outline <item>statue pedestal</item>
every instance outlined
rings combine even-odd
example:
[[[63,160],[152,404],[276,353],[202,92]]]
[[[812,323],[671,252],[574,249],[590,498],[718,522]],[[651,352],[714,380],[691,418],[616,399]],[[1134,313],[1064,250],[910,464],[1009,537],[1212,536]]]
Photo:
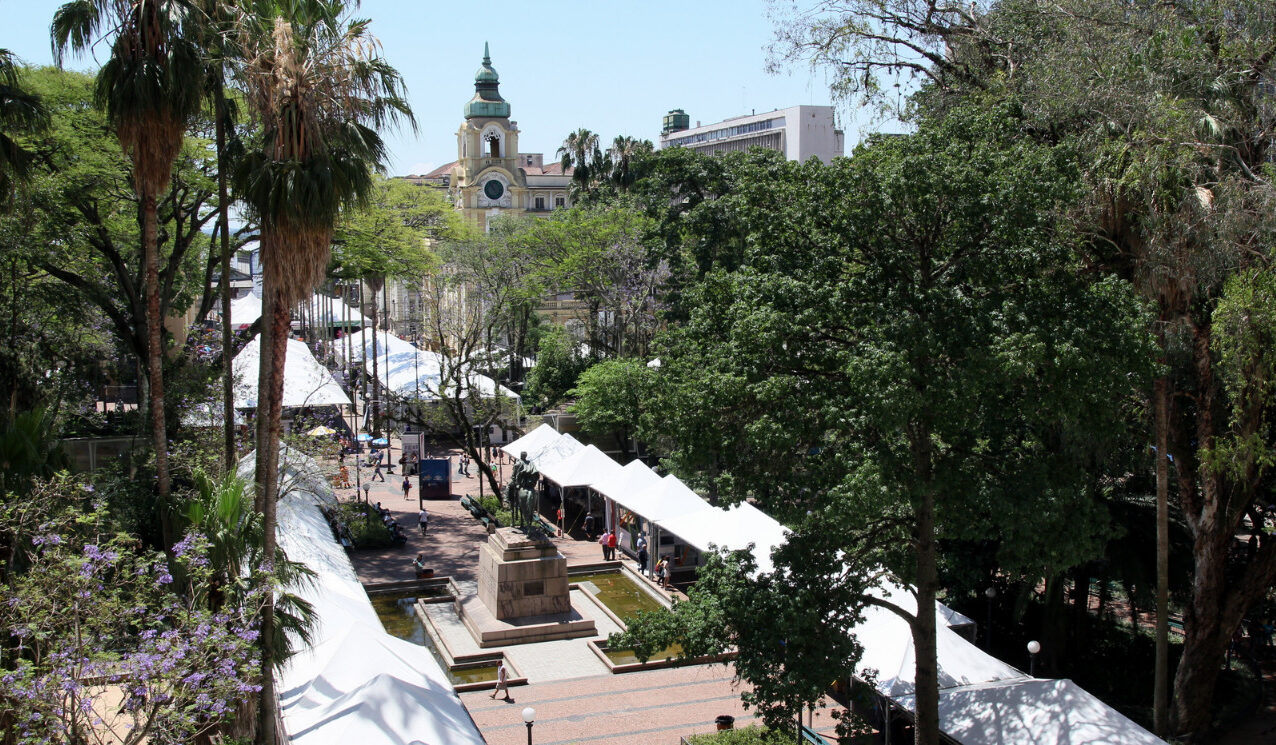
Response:
[[[458,609],[465,624],[482,647],[498,646],[592,635],[597,632],[593,620],[585,618],[571,608],[566,561],[549,539],[532,540],[523,531],[513,528],[500,528],[490,535],[480,550],[478,595],[458,602]]]

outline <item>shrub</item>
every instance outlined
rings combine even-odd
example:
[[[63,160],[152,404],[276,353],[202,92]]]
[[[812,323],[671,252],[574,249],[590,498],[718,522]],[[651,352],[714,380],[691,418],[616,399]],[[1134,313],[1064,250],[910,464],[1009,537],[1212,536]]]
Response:
[[[373,506],[362,502],[346,502],[338,504],[334,511],[337,520],[346,525],[355,548],[381,548],[391,546],[393,542],[391,538],[390,532]]]

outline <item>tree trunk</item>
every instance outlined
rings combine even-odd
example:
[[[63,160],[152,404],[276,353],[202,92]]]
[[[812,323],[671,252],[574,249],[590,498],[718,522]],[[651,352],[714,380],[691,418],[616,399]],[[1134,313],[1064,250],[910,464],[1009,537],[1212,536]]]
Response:
[[[1168,566],[1169,539],[1168,524],[1168,429],[1168,380],[1164,375],[1155,380],[1154,392],[1156,447],[1155,477],[1156,481],[1156,568],[1157,578],[1154,679],[1154,733],[1159,737],[1165,737],[1169,733],[1168,668],[1169,573]]]
[[[255,505],[263,516],[263,568],[268,574],[272,573],[277,541],[277,521],[276,517],[279,481],[279,462],[283,383],[290,315],[288,306],[278,300],[278,289],[268,285],[263,292],[263,321],[261,333],[261,358],[256,429],[257,447],[255,482]],[[276,698],[273,674],[276,651],[274,645],[275,628],[273,583],[263,602],[261,627],[262,683],[257,742],[263,745],[275,745]]]
[[[378,329],[378,312],[376,300],[378,290],[369,281],[369,286],[373,288],[371,315],[372,342],[371,346],[372,362],[372,422],[371,431],[374,436],[380,436],[381,406],[381,386],[379,378],[378,347],[377,341]]]
[[[162,339],[163,319],[160,313],[158,266],[158,234],[156,197],[152,192],[142,195],[144,271],[145,276],[147,343],[147,367],[149,387],[149,406],[156,462],[156,471],[162,541],[166,549],[174,544],[170,512],[170,485],[164,400]]]
[[[936,634],[936,593],[939,586],[934,518],[935,504],[933,491],[930,484],[926,482],[922,502],[916,518],[915,536],[917,565],[917,615],[912,627],[916,663],[915,676],[915,695],[916,713],[915,744],[920,745],[939,745],[937,649]]]
[[[218,161],[219,228],[221,232],[221,324],[224,372],[223,370],[224,463],[228,472],[234,472],[236,458],[235,439],[233,373],[233,353],[234,341],[231,317],[231,307],[229,217],[225,133],[227,112],[224,90],[219,80],[215,91],[216,121],[216,145]]]

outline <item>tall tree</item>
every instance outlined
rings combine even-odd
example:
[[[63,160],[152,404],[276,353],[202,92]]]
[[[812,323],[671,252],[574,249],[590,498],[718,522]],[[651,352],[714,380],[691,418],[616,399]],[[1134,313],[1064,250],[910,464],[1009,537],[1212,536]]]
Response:
[[[402,117],[411,120],[399,74],[380,57],[367,20],[349,19],[344,2],[255,0],[242,9],[238,40],[244,54],[239,74],[252,112],[261,129],[259,145],[243,158],[236,173],[237,192],[260,219],[263,274],[263,320],[256,439],[255,507],[263,514],[263,556],[275,555],[279,441],[284,366],[291,306],[308,295],[326,270],[334,226],[341,212],[365,199],[373,186],[369,168],[383,163],[386,151],[376,129]],[[262,612],[263,681],[257,738],[264,745],[275,741],[275,698],[273,668],[279,661],[274,648],[274,603],[269,597]]]
[[[42,129],[48,124],[48,113],[39,96],[26,89],[22,84],[19,63],[8,50],[0,49],[0,210],[7,209],[17,182],[27,177],[34,155],[19,139]]]
[[[641,139],[622,135],[616,137],[606,154],[610,164],[608,179],[611,185],[622,191],[626,191],[635,181],[637,173],[634,167],[636,159],[654,152],[654,146],[650,140]]]
[[[51,26],[55,56],[60,65],[66,50],[85,51],[105,33],[110,39],[111,55],[98,74],[94,100],[103,108],[123,150],[131,160],[133,184],[141,203],[143,260],[147,330],[147,378],[149,385],[149,406],[161,510],[168,510],[170,492],[163,375],[162,323],[159,275],[157,198],[169,183],[173,165],[184,140],[186,127],[199,107],[202,88],[200,56],[187,25],[187,8],[173,0],[75,0],[59,7]]]
[[[830,597],[845,598],[884,566],[915,589],[902,606],[864,596],[858,601],[886,605],[911,624],[916,658],[917,743],[939,742],[935,624],[942,540],[1000,540],[998,560],[1007,571],[1046,577],[1089,557],[1101,547],[1109,526],[1091,491],[1109,441],[1123,432],[1119,404],[1132,393],[1129,372],[1146,366],[1148,347],[1134,298],[1117,283],[1092,284],[1079,276],[1067,231],[1058,229],[1055,209],[1073,196],[1066,153],[1017,141],[1020,114],[1008,107],[923,122],[914,136],[877,139],[834,166],[786,164],[775,155],[743,158],[752,175],[733,203],[747,240],[739,269],[712,271],[694,287],[691,320],[665,337],[656,408],[663,413],[658,427],[675,449],[672,463],[723,501],[755,500],[796,531],[776,566],[814,582],[799,565],[836,566],[847,561],[845,572],[824,572]]]
[[[603,174],[603,156],[600,148],[598,135],[585,128],[581,128],[569,134],[557,151],[564,172],[572,168],[572,188],[577,197],[586,193]]]
[[[1070,142],[1077,150],[1088,195],[1073,220],[1088,242],[1091,267],[1123,278],[1153,303],[1164,376],[1148,391],[1149,445],[1164,440],[1158,451],[1159,534],[1166,537],[1166,500],[1176,499],[1194,543],[1191,600],[1184,612],[1185,644],[1174,678],[1173,702],[1166,698],[1165,620],[1161,621],[1155,701],[1157,731],[1207,736],[1216,679],[1229,642],[1245,615],[1276,577],[1276,544],[1251,552],[1231,552],[1239,527],[1266,489],[1261,467],[1217,469],[1210,453],[1241,424],[1227,415],[1233,393],[1221,385],[1212,314],[1231,273],[1270,262],[1272,184],[1264,169],[1271,151],[1273,124],[1269,87],[1276,70],[1276,22],[1267,3],[1256,0],[1189,1],[1039,0],[937,6],[924,0],[849,0],[843,3],[821,4],[788,19],[780,28],[780,56],[809,59],[835,69],[837,90],[879,101],[901,71],[926,80],[914,102],[934,115],[963,102],[993,102],[1009,95],[1022,102],[1031,121],[1025,131],[1043,142]],[[1167,548],[1162,540],[1159,562],[1163,579]],[[1236,450],[1241,457],[1256,457],[1260,449]],[[1254,432],[1261,441],[1272,441],[1271,433]],[[1157,616],[1168,616],[1164,600]]]

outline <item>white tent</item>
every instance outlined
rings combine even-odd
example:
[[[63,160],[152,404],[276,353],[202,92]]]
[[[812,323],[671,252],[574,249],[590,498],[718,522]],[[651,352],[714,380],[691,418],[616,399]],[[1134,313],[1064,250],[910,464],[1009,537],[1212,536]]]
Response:
[[[592,489],[623,506],[623,501],[627,495],[637,494],[658,485],[661,481],[661,477],[640,461],[634,460],[620,469],[604,474],[602,479],[591,484]]]
[[[588,486],[606,479],[622,469],[613,460],[591,444],[580,449],[565,458],[542,465],[537,464],[542,476],[562,487]]]
[[[662,531],[674,534],[703,552],[709,550],[710,545],[733,550],[744,550],[750,543],[754,544],[753,554],[760,572],[772,571],[771,551],[786,540],[787,529],[780,523],[748,503],[742,503],[729,509],[716,508],[705,504],[702,509],[655,521]]]
[[[482,398],[503,398],[518,401],[519,395],[499,384],[489,377],[472,371],[449,369],[450,362],[441,354],[419,349],[410,343],[380,329],[375,336],[376,373],[383,386],[396,396],[424,401],[435,401],[451,394],[450,388],[459,377],[462,387],[475,389]],[[373,334],[370,328],[349,334],[351,362],[361,363],[369,375],[373,373]],[[338,353],[345,355],[345,344],[338,346]]]
[[[298,305],[304,312],[313,317],[318,325],[334,327],[357,327],[370,326],[372,322],[355,308],[347,306],[343,308],[343,302],[339,299],[322,296],[316,293],[309,300],[303,301]],[[262,299],[251,293],[231,302],[231,324],[234,329],[241,330],[248,328],[259,319],[263,311]],[[293,329],[301,327],[301,322],[296,320],[291,323]]]
[[[233,329],[242,330],[249,327],[260,318],[263,310],[261,299],[254,294],[250,293],[242,297],[231,301],[231,324]]]
[[[563,436],[549,425],[542,423],[524,435],[501,447],[502,451],[511,456],[517,458],[523,452],[527,452],[531,461],[533,453],[538,453],[543,449],[557,443]]]
[[[289,339],[284,374],[283,407],[294,407],[334,405],[348,405],[352,402],[335,380],[330,372],[316,361],[304,342]],[[233,360],[233,370],[235,381],[235,408],[256,408],[258,404],[258,376],[260,361],[260,338],[253,338]]]
[[[706,502],[676,477],[671,474],[665,476],[645,490],[620,495],[614,499],[625,508],[653,522],[704,509],[708,506]]]
[[[372,326],[372,321],[365,316],[356,308],[344,303],[340,298],[334,298],[314,293],[310,299],[299,303],[298,310],[313,320],[315,325],[340,328],[351,327],[358,328]],[[292,324],[292,328],[300,328],[301,322],[295,319]]]
[[[910,625],[891,610],[871,605],[864,610],[863,619],[855,628],[855,634],[863,646],[863,654],[856,668],[857,675],[866,679],[873,676],[878,692],[894,699],[913,694],[916,658]],[[938,623],[936,637],[940,689],[958,686],[1026,678],[1024,673],[984,652],[944,624]],[[915,613],[917,604],[911,593],[900,587],[889,585],[871,591],[878,599],[888,600],[906,612]],[[942,611],[937,610],[937,620],[942,620]]]
[[[557,440],[550,441],[538,449],[527,449],[529,460],[541,470],[550,465],[566,459],[584,447],[576,438],[569,434],[561,434]]]
[[[427,649],[386,634],[342,547],[335,540],[317,505],[334,500],[315,462],[287,449],[281,455],[281,498],[279,506],[279,543],[290,559],[303,563],[317,575],[295,591],[314,606],[317,621],[311,646],[300,649],[280,670],[278,684],[283,725],[290,742],[300,745],[340,745],[363,742],[409,745],[416,743],[455,743],[459,745],[481,745],[485,742],[451,685],[446,673]],[[252,479],[253,454],[241,461],[240,476]]]
[[[1025,677],[940,691],[939,712],[941,730],[964,745],[1151,745],[1166,745],[1163,741],[1067,679],[1035,679]],[[910,710],[915,703],[909,695],[897,702]]]

